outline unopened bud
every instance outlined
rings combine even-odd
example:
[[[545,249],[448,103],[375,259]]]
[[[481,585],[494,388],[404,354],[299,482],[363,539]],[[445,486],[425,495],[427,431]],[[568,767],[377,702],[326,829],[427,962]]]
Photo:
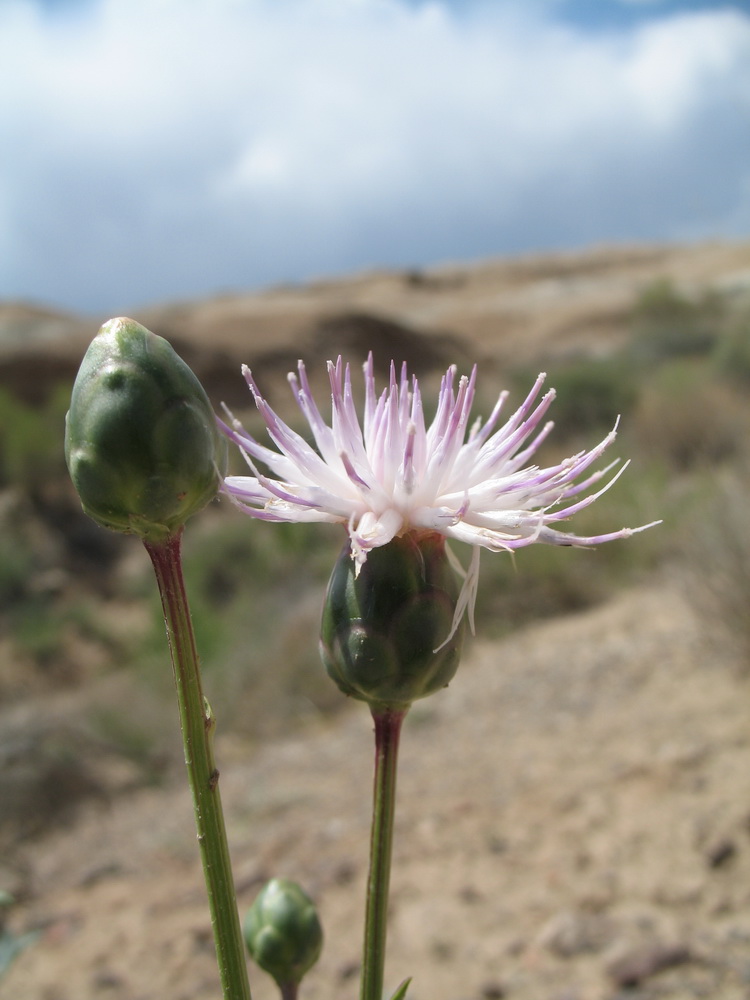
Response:
[[[412,531],[370,551],[358,574],[347,545],[342,552],[331,575],[323,614],[320,649],[328,674],[345,694],[369,703],[374,710],[403,711],[415,700],[423,698],[448,685],[458,668],[464,633],[463,619],[452,634],[459,587],[445,550],[444,538],[437,533]]]
[[[279,986],[299,983],[320,956],[323,942],[323,933],[314,904],[296,883],[283,879],[272,879],[260,892],[245,917],[243,931],[248,950],[256,963],[273,977]]]
[[[203,508],[217,493],[226,460],[226,444],[218,432],[215,417],[202,385],[168,342],[129,318],[116,318],[104,324],[86,352],[74,385],[70,409],[66,419],[65,451],[68,467],[85,512],[101,525],[116,531],[134,533],[150,541],[161,541],[177,531],[191,515]]]

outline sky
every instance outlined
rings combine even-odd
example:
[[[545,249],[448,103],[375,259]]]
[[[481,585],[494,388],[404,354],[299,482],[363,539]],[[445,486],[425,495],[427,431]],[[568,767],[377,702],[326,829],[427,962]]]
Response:
[[[157,302],[189,299],[377,268],[405,268],[605,243],[750,238],[750,2],[703,2],[692,0],[0,0],[0,298],[108,315]]]

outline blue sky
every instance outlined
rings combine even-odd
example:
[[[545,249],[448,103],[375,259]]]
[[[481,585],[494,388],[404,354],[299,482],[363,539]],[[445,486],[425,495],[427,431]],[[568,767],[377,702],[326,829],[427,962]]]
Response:
[[[110,315],[145,304],[378,267],[404,267],[606,242],[750,238],[750,4],[665,0],[127,0],[3,0],[0,4],[0,296]]]

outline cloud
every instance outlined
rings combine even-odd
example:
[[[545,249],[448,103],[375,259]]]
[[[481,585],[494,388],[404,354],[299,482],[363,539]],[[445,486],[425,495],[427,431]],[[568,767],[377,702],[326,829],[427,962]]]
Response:
[[[0,268],[0,292],[110,312],[150,300],[293,279],[381,264],[397,266],[609,239],[667,239],[747,232],[749,179],[747,117],[750,100],[750,18],[729,8],[650,19],[629,30],[590,33],[550,18],[543,6],[479,5],[466,18],[438,2],[409,6],[395,0],[103,0],[52,19],[30,0],[7,0],[0,8],[0,126],[9,153],[0,160],[0,228],[7,243]]]

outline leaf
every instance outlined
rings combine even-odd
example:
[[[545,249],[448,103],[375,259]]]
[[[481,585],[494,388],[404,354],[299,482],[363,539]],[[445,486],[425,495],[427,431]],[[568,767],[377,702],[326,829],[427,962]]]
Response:
[[[402,982],[390,999],[391,1000],[403,1000],[406,996],[407,990],[411,982],[412,976]]]
[[[20,935],[14,935],[5,930],[0,933],[0,978],[4,975],[14,958],[24,949],[35,942],[39,936],[39,932],[31,932]]]

